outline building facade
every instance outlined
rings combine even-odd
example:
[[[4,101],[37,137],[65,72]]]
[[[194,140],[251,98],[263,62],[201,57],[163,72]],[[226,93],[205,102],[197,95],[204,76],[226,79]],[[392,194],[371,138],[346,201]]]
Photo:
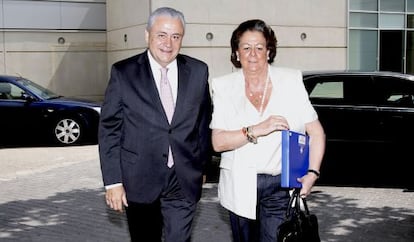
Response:
[[[63,95],[100,99],[105,88],[107,76],[106,27],[106,0],[41,1],[0,0],[0,74],[19,75],[30,79]]]
[[[162,6],[170,6],[183,12],[187,22],[186,31],[183,43],[182,53],[189,54],[205,61],[210,66],[210,76],[213,77],[234,71],[230,59],[230,38],[233,30],[242,22],[248,19],[259,18],[271,25],[278,37],[278,50],[274,65],[298,68],[305,70],[330,69],[346,69],[347,43],[347,0],[258,0],[254,1],[246,0],[199,0],[195,1],[177,0],[171,1],[165,0],[141,1],[139,5],[133,0],[107,0],[108,64],[137,53],[146,48],[144,33],[147,18],[151,11]]]
[[[133,0],[122,1],[108,0],[108,59],[110,64],[117,60],[141,51],[146,47],[143,36],[147,17],[150,12],[160,6],[170,6],[180,10],[185,14],[188,23],[182,51],[197,57],[207,62],[210,67],[211,76],[218,76],[233,70],[230,61],[230,37],[232,32],[241,21],[254,18],[261,18],[271,25],[275,31],[278,39],[278,52],[274,65],[294,67],[304,70],[317,70],[340,69],[394,71],[414,74],[414,0],[259,0],[255,1],[243,0],[202,0],[189,2],[184,0],[166,1],[145,1],[138,4]]]

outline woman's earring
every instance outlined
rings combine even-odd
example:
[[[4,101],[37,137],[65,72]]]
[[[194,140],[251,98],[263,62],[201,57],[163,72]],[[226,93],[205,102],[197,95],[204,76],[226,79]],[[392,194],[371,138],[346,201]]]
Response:
[[[267,60],[271,59],[269,58],[271,57],[267,56]]]
[[[238,54],[237,57],[237,61],[240,61],[239,56]]]

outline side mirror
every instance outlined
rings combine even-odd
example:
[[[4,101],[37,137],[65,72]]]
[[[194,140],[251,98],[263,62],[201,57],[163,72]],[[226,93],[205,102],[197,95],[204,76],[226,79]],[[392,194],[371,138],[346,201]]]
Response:
[[[21,95],[22,99],[28,102],[32,102],[36,100],[34,97],[26,93],[22,93]]]

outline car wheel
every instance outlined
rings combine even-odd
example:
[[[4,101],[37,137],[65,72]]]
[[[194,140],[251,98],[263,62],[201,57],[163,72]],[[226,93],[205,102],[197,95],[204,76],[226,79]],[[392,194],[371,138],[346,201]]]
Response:
[[[83,134],[83,131],[81,123],[75,119],[70,118],[66,118],[64,119],[60,119],[56,124],[54,130],[54,137],[56,141],[60,144],[68,145],[71,144],[79,143]]]

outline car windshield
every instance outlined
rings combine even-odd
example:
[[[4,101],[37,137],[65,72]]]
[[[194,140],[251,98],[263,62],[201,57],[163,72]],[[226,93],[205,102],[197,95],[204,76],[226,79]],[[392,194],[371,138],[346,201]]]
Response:
[[[59,95],[58,95],[51,91],[29,80],[25,79],[18,79],[17,82],[24,86],[33,93],[45,99],[51,99],[56,98],[61,96]]]

